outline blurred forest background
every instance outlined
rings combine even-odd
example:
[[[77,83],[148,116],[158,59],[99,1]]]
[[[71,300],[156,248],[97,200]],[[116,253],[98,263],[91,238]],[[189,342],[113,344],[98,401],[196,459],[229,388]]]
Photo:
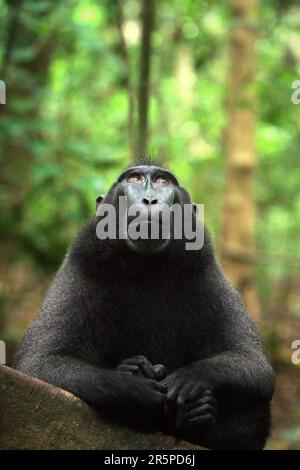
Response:
[[[298,0],[232,0],[225,2],[213,0],[124,0],[0,0],[0,77],[7,85],[6,105],[0,105],[0,272],[0,338],[7,343],[9,360],[24,330],[37,311],[42,297],[64,255],[67,246],[81,224],[94,213],[96,196],[106,191],[122,168],[134,161],[136,153],[146,148],[163,160],[191,192],[195,202],[204,203],[206,223],[211,229],[217,250],[228,275],[241,292],[249,310],[256,319],[264,336],[267,352],[277,372],[277,388],[273,406],[274,420],[273,433],[267,447],[274,449],[300,449],[300,368],[291,362],[292,342],[300,338],[300,107],[291,102],[292,83],[300,77],[300,4]]]

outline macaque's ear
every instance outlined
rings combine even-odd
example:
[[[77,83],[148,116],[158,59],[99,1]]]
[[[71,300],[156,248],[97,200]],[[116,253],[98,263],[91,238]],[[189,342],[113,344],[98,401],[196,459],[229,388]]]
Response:
[[[104,196],[100,195],[96,198],[96,211],[98,207],[102,202],[104,198]]]

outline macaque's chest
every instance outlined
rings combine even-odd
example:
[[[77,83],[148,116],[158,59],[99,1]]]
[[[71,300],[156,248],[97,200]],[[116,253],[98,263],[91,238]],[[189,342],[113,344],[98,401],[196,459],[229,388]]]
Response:
[[[149,286],[152,288],[145,291],[128,290],[128,296],[122,296],[122,292],[115,292],[114,297],[114,314],[110,319],[107,325],[107,337],[110,342],[110,351],[114,351],[113,363],[120,363],[123,359],[138,355],[145,355],[153,364],[162,363],[171,370],[198,359],[207,355],[209,350],[209,342],[207,320],[209,312],[201,297],[200,292],[191,288],[184,292],[177,289],[163,290],[161,286]]]

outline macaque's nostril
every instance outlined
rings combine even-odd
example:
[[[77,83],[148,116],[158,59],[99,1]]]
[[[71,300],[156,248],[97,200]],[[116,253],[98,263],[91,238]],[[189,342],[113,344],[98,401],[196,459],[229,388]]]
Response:
[[[147,197],[143,198],[143,203],[146,205],[150,205],[155,204],[159,201],[155,198],[156,199],[146,198]]]

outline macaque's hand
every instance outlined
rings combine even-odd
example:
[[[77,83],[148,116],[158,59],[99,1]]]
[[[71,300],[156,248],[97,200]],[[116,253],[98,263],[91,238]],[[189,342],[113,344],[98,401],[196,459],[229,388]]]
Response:
[[[166,369],[162,364],[158,364],[154,365],[144,356],[135,356],[131,358],[123,360],[117,368],[118,371],[128,373],[136,376],[159,381],[165,378],[167,374]]]
[[[208,378],[199,379],[193,369],[186,368],[182,368],[173,372],[161,382],[167,386],[168,390],[165,402],[164,411],[166,422],[180,432],[199,426],[215,423],[217,414],[217,402],[214,396],[214,384],[209,382]]]

